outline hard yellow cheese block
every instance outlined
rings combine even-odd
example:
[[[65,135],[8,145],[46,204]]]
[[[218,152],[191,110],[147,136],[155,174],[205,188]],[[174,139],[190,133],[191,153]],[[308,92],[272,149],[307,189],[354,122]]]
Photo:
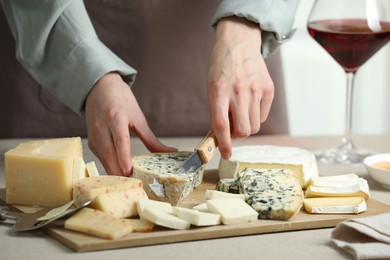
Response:
[[[74,159],[83,156],[81,140],[78,136],[73,138],[65,138],[33,141],[29,141],[21,144],[5,153],[6,203],[14,204],[29,205],[47,207],[53,207],[60,206],[68,202],[72,199],[73,174],[73,167]]]
[[[104,238],[111,239],[118,239],[133,231],[132,230],[132,226],[128,223],[122,219],[118,219],[107,213],[97,210],[89,208],[83,208],[74,215],[65,221],[65,228],[71,230],[77,231]]]
[[[363,212],[367,210],[367,205],[365,199],[362,197],[323,197],[319,198],[308,198],[304,199],[304,203],[303,203],[305,211],[309,213],[324,214],[349,214],[347,213],[357,214]]]

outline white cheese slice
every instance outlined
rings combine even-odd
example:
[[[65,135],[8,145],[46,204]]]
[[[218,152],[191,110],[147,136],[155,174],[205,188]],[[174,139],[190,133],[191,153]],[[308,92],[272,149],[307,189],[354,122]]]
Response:
[[[246,199],[244,194],[238,194],[230,193],[214,190],[206,190],[205,193],[205,199],[215,199],[232,198],[239,198],[245,201],[245,199]]]
[[[181,230],[185,230],[190,229],[191,224],[189,222],[179,218],[156,207],[150,206],[152,205],[147,205],[143,210],[141,214],[140,215],[142,219],[145,219],[157,225],[173,229]]]
[[[137,210],[139,215],[142,216],[142,213],[146,206],[151,206],[167,213],[172,213],[173,211],[172,205],[170,203],[153,200],[145,198],[140,198],[137,203]]]
[[[237,198],[228,198],[226,199],[217,199],[207,200],[207,205],[211,212],[221,215],[222,219],[222,223],[226,225],[251,222],[257,221],[258,217],[258,213],[250,206],[246,202],[241,199]]]
[[[198,226],[206,226],[217,225],[221,224],[221,215],[213,213],[203,212],[192,209],[185,208],[181,207],[173,207],[173,214],[182,219],[189,222],[193,225]]]
[[[144,188],[147,194],[150,199],[168,202],[174,205],[178,204],[193,191],[194,188],[201,184],[203,178],[204,166],[203,166],[195,172],[176,173],[177,169],[185,162],[192,153],[193,152],[178,152],[174,153],[154,153],[146,155],[138,156],[133,157],[133,176],[142,180],[144,184]],[[165,193],[165,197],[162,197],[157,194],[151,189],[150,184],[156,184],[156,182],[162,185]]]
[[[203,212],[210,212],[210,210],[209,210],[206,202],[202,202],[204,203],[201,203],[192,207],[194,208],[192,209],[197,210]]]
[[[84,161],[83,157],[78,157],[74,159],[73,166],[73,187],[77,181],[84,178],[88,176],[88,175],[85,162]]]
[[[78,136],[73,138],[65,138],[44,140],[30,141],[21,143],[16,147],[6,152],[4,156],[5,160],[6,203],[46,207],[56,207],[61,206],[72,200],[73,178],[73,173],[74,159],[83,156],[81,140]]]
[[[64,225],[66,229],[72,230],[85,233],[103,238],[111,239],[115,240],[120,238],[133,231],[133,229],[131,225],[120,219],[118,219],[107,213],[97,210],[89,208],[83,208],[77,212],[77,213],[66,220]]]
[[[318,170],[316,160],[314,154],[306,150],[300,148],[265,145],[255,145],[251,146],[245,146],[233,147],[232,155],[230,159],[228,160],[221,159],[219,165],[218,172],[220,179],[229,178],[236,178],[238,173],[242,171],[243,169],[248,168],[290,169],[294,172],[302,187],[307,187],[312,179],[318,177]]]
[[[100,176],[99,172],[96,165],[94,161],[91,161],[86,164],[87,173],[89,177]]]
[[[365,199],[362,197],[324,197],[320,198],[308,198],[304,199],[304,208],[308,213],[323,214],[357,214],[363,212],[367,210],[367,205]]]

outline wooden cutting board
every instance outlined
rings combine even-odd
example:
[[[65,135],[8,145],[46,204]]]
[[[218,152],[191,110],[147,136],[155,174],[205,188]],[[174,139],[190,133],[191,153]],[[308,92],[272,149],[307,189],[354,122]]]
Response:
[[[58,221],[44,228],[44,231],[50,236],[72,249],[78,252],[92,251],[108,249],[123,248],[189,241],[248,235],[277,232],[322,228],[335,226],[340,222],[351,218],[362,217],[390,212],[390,206],[371,199],[367,203],[368,207],[367,211],[358,215],[343,214],[337,215],[319,215],[309,214],[302,210],[295,216],[288,221],[259,220],[255,222],[242,224],[230,225],[222,225],[206,227],[193,227],[189,230],[180,231],[157,227],[150,233],[131,233],[119,240],[111,240],[103,239],[64,229],[63,225],[64,220]],[[205,172],[203,183],[184,200],[180,206],[191,207],[205,201],[204,196],[205,189],[214,189],[218,180],[218,175],[216,170],[210,170]]]

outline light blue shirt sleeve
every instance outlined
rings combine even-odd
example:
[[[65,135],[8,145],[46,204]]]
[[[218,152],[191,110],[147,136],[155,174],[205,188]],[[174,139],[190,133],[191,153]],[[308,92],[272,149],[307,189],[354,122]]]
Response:
[[[281,44],[289,40],[292,36],[295,30],[292,29],[295,17],[295,13],[299,3],[299,0],[222,0],[222,1],[211,23],[215,26],[219,20],[225,17],[232,16],[242,17],[259,24],[259,25],[262,30],[262,45],[261,47],[263,56],[266,57],[273,53]]]
[[[17,58],[29,73],[42,85],[51,91],[62,102],[78,113],[83,114],[83,108],[85,100],[90,90],[98,80],[105,74],[112,71],[118,71],[126,82],[130,84],[134,81],[136,71],[117,56],[98,39],[82,1],[62,0],[39,1],[23,0],[1,0],[6,17],[16,42],[16,54]]]

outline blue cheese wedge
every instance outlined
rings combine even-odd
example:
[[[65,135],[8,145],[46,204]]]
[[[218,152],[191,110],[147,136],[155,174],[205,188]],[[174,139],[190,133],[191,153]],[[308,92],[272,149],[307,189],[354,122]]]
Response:
[[[365,199],[362,197],[323,197],[319,198],[308,198],[304,199],[304,207],[305,211],[309,213],[320,214],[358,214],[367,210],[367,205]]]
[[[315,155],[308,151],[300,148],[265,145],[253,145],[251,146],[245,146],[233,147],[232,155],[229,160],[224,160],[222,157],[219,164],[218,172],[220,179],[233,178],[237,178],[238,173],[239,173],[246,168],[280,169],[288,169],[292,170],[294,174],[299,181],[302,187],[307,187],[314,178],[318,177],[318,170]]]
[[[299,212],[303,202],[303,195],[302,188],[299,182],[291,171],[287,169],[257,169],[247,168],[239,173],[239,179],[240,193],[245,194],[248,204],[258,212],[258,217],[261,219],[286,220],[290,218]]]
[[[173,205],[177,205],[194,190],[193,189],[200,185],[203,179],[204,167],[203,166],[195,172],[188,172],[180,174],[176,174],[177,169],[186,161],[191,154],[191,152],[178,152],[174,153],[155,153],[133,157],[133,176],[143,181],[145,191],[150,199],[162,201],[171,203]],[[166,196],[160,196],[153,191],[149,184],[156,184],[156,182],[162,185],[165,195]]]

